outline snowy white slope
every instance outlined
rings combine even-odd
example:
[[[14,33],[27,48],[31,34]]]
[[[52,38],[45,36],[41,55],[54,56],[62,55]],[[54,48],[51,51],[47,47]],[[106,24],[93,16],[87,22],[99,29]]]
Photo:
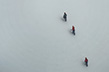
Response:
[[[109,63],[108,65],[109,57],[109,27],[108,29],[109,23],[109,4],[108,6],[109,1],[107,0],[0,0],[0,72],[108,72],[109,70]],[[64,11],[67,12],[68,16],[68,20],[69,21],[65,22],[62,20],[62,16]],[[76,28],[76,36],[73,35],[69,32],[73,24]],[[89,61],[89,67],[85,67],[84,62],[83,64],[84,58],[84,57],[88,57]]]

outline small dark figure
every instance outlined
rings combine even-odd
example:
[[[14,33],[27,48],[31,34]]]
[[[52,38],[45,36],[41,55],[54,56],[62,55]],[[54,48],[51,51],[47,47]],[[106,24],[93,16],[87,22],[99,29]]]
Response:
[[[76,27],[72,26],[72,32],[75,36],[75,28]]]
[[[65,11],[63,17],[66,22],[67,20],[67,15]]]
[[[85,64],[87,68],[88,66],[88,60],[86,56],[85,58]]]

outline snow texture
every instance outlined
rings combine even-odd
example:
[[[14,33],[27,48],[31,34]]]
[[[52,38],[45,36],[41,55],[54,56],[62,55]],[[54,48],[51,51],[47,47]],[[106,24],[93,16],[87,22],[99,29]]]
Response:
[[[0,0],[0,72],[109,72],[109,27],[109,0]],[[68,21],[64,22],[62,18],[64,12],[66,12],[68,16]],[[89,60],[89,65],[87,68],[84,64],[84,60],[86,56]],[[74,25],[76,30],[75,29],[76,35],[74,36],[71,32],[72,25]]]

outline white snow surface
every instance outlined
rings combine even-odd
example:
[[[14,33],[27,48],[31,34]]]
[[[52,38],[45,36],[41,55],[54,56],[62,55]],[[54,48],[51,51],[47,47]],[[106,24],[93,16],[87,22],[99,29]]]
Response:
[[[0,0],[0,72],[109,72],[109,27],[109,0]],[[64,22],[62,18],[64,12],[68,13],[68,21]],[[75,36],[70,32],[72,25],[74,25],[76,29],[76,34]],[[87,57],[89,61],[89,65],[87,68],[84,64],[84,58]]]

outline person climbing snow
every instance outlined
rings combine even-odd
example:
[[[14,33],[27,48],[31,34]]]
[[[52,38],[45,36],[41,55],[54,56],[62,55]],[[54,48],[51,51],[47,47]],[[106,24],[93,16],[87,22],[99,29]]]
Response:
[[[88,65],[88,60],[86,56],[85,58],[85,62],[86,68]]]
[[[67,15],[65,11],[63,17],[66,22],[67,20]]]
[[[75,36],[75,28],[76,27],[72,26],[72,32]]]

